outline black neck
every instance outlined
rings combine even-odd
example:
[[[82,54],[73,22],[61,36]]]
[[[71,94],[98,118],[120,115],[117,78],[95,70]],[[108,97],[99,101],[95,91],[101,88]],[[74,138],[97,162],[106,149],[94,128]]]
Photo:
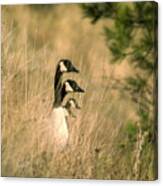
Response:
[[[54,78],[54,87],[55,91],[59,86],[60,88],[61,81],[60,80],[63,73],[60,71],[60,69],[59,65],[58,65]]]
[[[61,97],[60,95],[61,99],[60,97],[61,101],[62,102],[64,98],[67,94],[66,90],[65,92],[65,87],[63,86],[61,90]]]
[[[65,109],[69,110],[70,108],[70,104],[67,102],[64,106]]]
[[[56,105],[54,106],[59,106],[60,102],[61,103],[60,99],[61,93],[60,95],[61,89],[61,85],[62,87],[61,82],[61,78],[63,73],[60,71],[60,69],[59,64],[56,70],[56,72],[54,78],[54,99],[53,106]]]
[[[65,90],[65,88],[63,84],[62,88],[59,89],[55,91],[55,100],[53,104],[53,107],[56,107],[61,105],[63,100],[67,93]]]

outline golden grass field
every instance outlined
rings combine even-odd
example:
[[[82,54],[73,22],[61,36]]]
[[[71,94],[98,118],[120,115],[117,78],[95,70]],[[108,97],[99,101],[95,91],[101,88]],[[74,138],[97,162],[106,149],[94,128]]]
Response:
[[[111,88],[114,83],[114,79],[120,79],[132,72],[126,63],[119,65],[110,65],[109,62],[111,55],[107,49],[102,29],[104,25],[113,25],[106,21],[100,21],[95,26],[90,24],[90,20],[84,18],[81,10],[79,6],[75,5],[52,5],[49,7],[41,8],[34,6],[2,6],[2,176],[37,177],[72,178],[99,179],[134,179],[134,174],[133,169],[135,158],[135,152],[132,147],[125,149],[122,148],[127,142],[125,131],[126,124],[131,120],[136,119],[135,106],[128,97]],[[72,60],[74,65],[80,69],[80,75],[71,74],[65,75],[65,78],[70,77],[75,79],[86,91],[84,95],[73,94],[83,108],[76,114],[78,118],[69,118],[70,132],[69,146],[62,152],[56,155],[52,153],[45,147],[40,146],[41,132],[45,127],[44,120],[48,115],[52,108],[53,98],[53,82],[54,72],[57,62],[62,58],[67,58]],[[147,162],[142,169],[141,175],[140,179],[153,179],[153,162],[151,156],[147,155]]]

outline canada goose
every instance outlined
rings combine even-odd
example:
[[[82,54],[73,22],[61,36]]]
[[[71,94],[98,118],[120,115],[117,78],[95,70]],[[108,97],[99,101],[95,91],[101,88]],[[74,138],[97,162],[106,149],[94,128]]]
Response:
[[[79,71],[72,63],[69,59],[61,59],[58,63],[55,74],[54,79],[54,83],[55,94],[54,96],[56,101],[60,92],[61,86],[61,80],[63,73],[67,73],[72,72],[79,73]]]
[[[72,109],[81,109],[81,108],[78,104],[76,100],[73,98],[69,98],[65,105],[64,104],[65,112],[65,116],[69,116],[69,115],[75,118],[77,117],[72,113]]]
[[[76,82],[76,81],[69,79],[65,81],[62,86],[59,90],[58,89],[55,91],[58,91],[57,94],[57,100],[56,98],[53,104],[53,107],[57,107],[60,106],[65,96],[69,93],[77,92],[84,93],[85,91],[81,88],[79,86]]]
[[[68,110],[70,107],[71,106],[75,106],[73,105],[74,103],[72,98],[65,106],[63,106],[61,105],[64,98],[68,93],[75,92],[83,93],[85,91],[81,88],[80,88],[78,84],[73,80],[68,79],[62,84],[62,88],[59,91],[57,102],[55,100],[51,114],[49,119],[48,120],[49,129],[50,131],[49,136],[51,136],[50,140],[54,142],[53,144],[55,144],[54,146],[58,149],[63,149],[66,145],[68,141],[69,132],[68,130],[67,117],[69,114],[69,110]],[[69,107],[68,105],[70,104],[70,106]]]
[[[85,91],[81,88],[79,86],[74,80],[69,79],[61,83],[61,80],[63,73],[68,72],[74,72],[78,73],[79,71],[73,66],[71,61],[66,59],[63,59],[59,61],[54,78],[54,95],[55,101],[54,99],[52,111],[49,116],[46,120],[46,124],[44,128],[43,135],[45,136],[42,141],[43,141],[43,147],[45,144],[45,148],[50,148],[53,152],[53,149],[56,153],[57,151],[63,149],[66,145],[68,141],[69,132],[68,130],[67,119],[68,115],[72,115],[71,114],[70,108],[76,106],[76,108],[80,108],[79,107],[76,102],[73,98],[67,102],[65,106],[62,106],[62,102],[64,98],[68,93],[75,92],[83,92]]]

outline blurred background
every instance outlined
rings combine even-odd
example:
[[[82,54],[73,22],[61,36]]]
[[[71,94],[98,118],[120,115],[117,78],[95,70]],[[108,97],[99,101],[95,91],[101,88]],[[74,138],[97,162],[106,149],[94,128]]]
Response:
[[[2,149],[2,176],[35,177],[74,178],[97,179],[131,179],[152,180],[157,177],[157,124],[156,111],[157,100],[156,96],[157,90],[157,4],[148,2],[144,3],[110,3],[88,4],[36,5],[2,5]],[[80,69],[80,75],[70,74],[64,78],[70,77],[76,80],[86,91],[85,95],[73,95],[77,100],[82,108],[77,114],[77,118],[69,118],[70,137],[69,142],[69,147],[56,156],[46,147],[41,146],[42,132],[45,127],[44,120],[51,111],[53,100],[53,79],[57,62],[62,58],[72,59],[74,65]]]

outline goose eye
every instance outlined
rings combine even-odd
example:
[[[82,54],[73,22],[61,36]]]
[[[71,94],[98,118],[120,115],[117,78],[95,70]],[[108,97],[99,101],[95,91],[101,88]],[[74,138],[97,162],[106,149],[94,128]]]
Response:
[[[66,72],[67,70],[66,66],[65,66],[64,62],[60,62],[60,71],[62,72]]]

